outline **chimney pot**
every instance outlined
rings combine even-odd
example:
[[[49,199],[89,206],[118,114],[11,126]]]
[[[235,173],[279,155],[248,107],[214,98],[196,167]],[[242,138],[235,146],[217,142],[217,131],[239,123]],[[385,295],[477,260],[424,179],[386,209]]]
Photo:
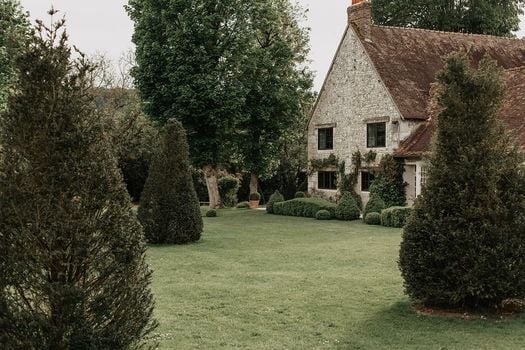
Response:
[[[372,13],[371,2],[367,0],[352,0],[352,5],[348,7],[348,23],[354,28],[361,39],[366,40],[371,40]]]

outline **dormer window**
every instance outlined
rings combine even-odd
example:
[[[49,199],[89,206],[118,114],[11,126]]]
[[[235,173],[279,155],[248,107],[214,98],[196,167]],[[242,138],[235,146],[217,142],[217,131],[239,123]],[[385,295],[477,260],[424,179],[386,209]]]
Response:
[[[371,123],[367,124],[367,148],[379,148],[386,147],[386,125],[385,121],[380,123]]]
[[[318,150],[332,150],[333,148],[333,128],[320,128],[322,129],[318,129]]]

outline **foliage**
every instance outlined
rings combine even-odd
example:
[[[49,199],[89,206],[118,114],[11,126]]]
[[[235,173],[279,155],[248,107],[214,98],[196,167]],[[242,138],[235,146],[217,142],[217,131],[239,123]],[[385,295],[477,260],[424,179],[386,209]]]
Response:
[[[400,228],[404,227],[412,211],[412,207],[390,207],[381,211],[381,225],[388,227],[395,227]]]
[[[195,190],[196,190],[199,201],[200,202],[209,202],[209,198],[208,193],[206,182],[204,175],[204,172],[200,169],[192,167],[192,177]]]
[[[197,196],[194,190],[185,131],[179,122],[173,119],[167,122],[160,134],[158,144],[153,156],[148,178],[146,182],[138,213],[141,222],[144,228],[146,239],[151,243],[165,243],[182,244],[199,240],[201,235],[203,225]]]
[[[365,154],[362,159],[366,163],[371,163],[375,161],[377,156],[377,153],[375,151],[371,150]]]
[[[336,206],[334,203],[318,198],[298,198],[287,201],[275,203],[273,207],[273,213],[279,215],[304,217],[315,218],[318,211],[322,210],[326,210],[330,212],[331,216],[335,216],[335,210]]]
[[[305,198],[306,196],[305,192],[300,191],[295,193],[295,198]]]
[[[253,192],[255,193],[251,193],[249,197],[250,201],[259,201],[261,199],[261,195],[257,192]]]
[[[331,220],[333,217],[330,211],[326,210],[322,209],[324,210],[320,210],[316,213],[315,218],[318,220]]]
[[[23,55],[30,37],[31,32],[29,22],[27,16],[23,11],[18,0],[0,0],[0,113],[5,110],[8,97],[14,92],[18,74],[16,60]]]
[[[367,204],[363,213],[363,215],[366,219],[366,215],[373,212],[380,213],[383,209],[387,208],[384,201],[383,201],[379,195],[375,194],[372,193]]]
[[[250,205],[249,202],[243,201],[245,202],[241,202],[237,204],[236,208],[239,209],[250,209]]]
[[[213,209],[211,209],[207,211],[205,215],[207,216],[205,217],[212,218],[217,217],[217,210]]]
[[[337,157],[333,154],[330,154],[327,158],[317,159],[311,159],[310,162],[310,173],[316,172],[316,171],[331,167],[336,167],[339,165],[339,161]]]
[[[335,217],[340,220],[356,220],[360,218],[360,211],[356,201],[353,196],[349,193],[345,193],[339,201],[335,210]]]
[[[227,208],[234,207],[236,206],[238,200],[237,195],[240,185],[240,180],[233,176],[225,176],[220,178],[219,179],[219,190],[222,201],[223,206]]]
[[[447,58],[444,70],[439,75],[440,89],[438,100],[442,110],[438,117],[433,152],[428,163],[428,178],[421,196],[416,202],[413,213],[405,227],[399,262],[407,293],[414,299],[429,305],[461,307],[490,307],[499,305],[504,299],[511,298],[523,299],[525,295],[525,187],[524,157],[520,152],[512,135],[508,132],[498,116],[504,93],[500,70],[491,59],[484,59],[477,69],[470,67],[468,59],[464,56],[456,54]]]
[[[276,203],[283,202],[285,199],[282,194],[278,191],[275,191],[270,197],[268,202],[266,206],[266,209],[267,213],[272,214],[273,214],[273,208]]]
[[[520,16],[523,12],[522,8],[523,0],[504,0],[495,2],[491,0],[465,0],[461,1],[445,0],[439,1],[417,0],[372,0],[372,10],[375,23],[385,25],[422,28],[442,31],[459,32],[505,36],[512,36],[514,31],[519,30]]]
[[[378,212],[370,212],[367,214],[366,215],[364,220],[367,225],[380,225],[382,224],[381,219],[381,214]]]
[[[405,188],[407,185],[404,181],[403,176],[404,168],[402,160],[397,159],[388,154],[383,156],[380,162],[379,167],[377,170],[375,179],[370,186],[370,192],[371,196],[375,195],[380,197],[385,203],[386,207],[397,206],[402,206],[406,205],[406,193]]]
[[[153,298],[150,288],[151,272],[145,262],[145,248],[142,229],[133,211],[105,131],[103,119],[96,113],[87,77],[92,69],[82,54],[75,53],[77,60],[72,59],[72,49],[68,46],[63,20],[47,29],[40,23],[24,54],[16,60],[17,70],[21,72],[17,93],[9,97],[7,111],[0,120],[1,155],[0,160],[0,276],[0,340],[4,349],[126,349],[139,347],[156,326],[152,318]]]

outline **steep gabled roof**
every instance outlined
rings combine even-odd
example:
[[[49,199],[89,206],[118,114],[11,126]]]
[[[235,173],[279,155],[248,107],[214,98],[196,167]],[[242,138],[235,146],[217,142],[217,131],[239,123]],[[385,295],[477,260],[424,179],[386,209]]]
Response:
[[[483,35],[477,35],[443,32],[411,28],[390,27],[373,25],[370,28],[370,36],[361,40],[373,63],[405,119],[427,120],[428,116],[426,112],[431,84],[436,81],[436,74],[443,68],[443,58],[451,53],[461,51],[465,52],[469,51],[474,61],[479,61],[487,54],[497,61],[499,65],[505,69],[509,69],[525,65],[525,40]]]

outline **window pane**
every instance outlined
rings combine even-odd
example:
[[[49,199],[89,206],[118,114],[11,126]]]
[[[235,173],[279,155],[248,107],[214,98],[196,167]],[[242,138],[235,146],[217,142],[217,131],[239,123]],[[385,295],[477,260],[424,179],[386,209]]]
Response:
[[[337,189],[337,177],[336,172],[318,172],[318,188],[321,189]]]
[[[373,123],[371,124],[367,124],[367,147],[369,148],[382,147],[386,147],[386,123]]]
[[[361,174],[361,190],[365,192],[368,192],[370,188],[371,183],[374,181],[375,177],[371,172],[366,171],[362,171]]]
[[[325,128],[323,129],[318,129],[318,149],[321,150],[326,150],[333,149],[333,128]]]

